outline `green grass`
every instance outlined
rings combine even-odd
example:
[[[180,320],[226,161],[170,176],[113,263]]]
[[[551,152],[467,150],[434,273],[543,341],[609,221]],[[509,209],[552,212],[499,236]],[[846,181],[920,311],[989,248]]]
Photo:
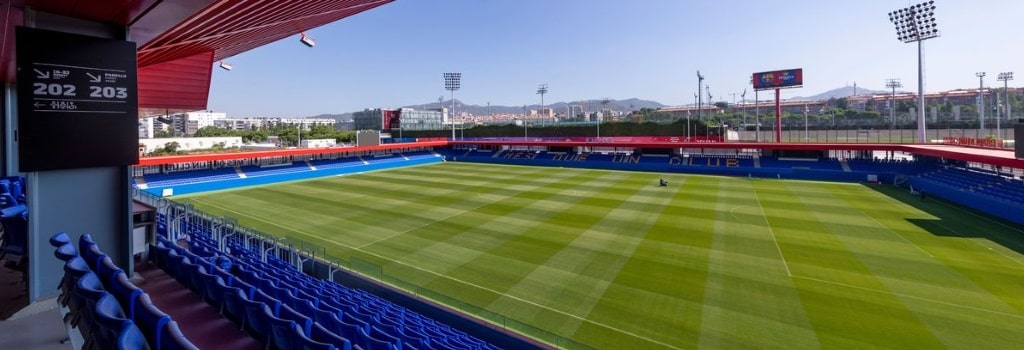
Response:
[[[208,212],[237,218],[242,225],[323,245],[331,255],[350,261],[364,260],[382,265],[385,274],[425,297],[437,296],[500,324],[554,342],[547,332],[598,348],[740,349],[745,348],[813,349],[818,348],[911,348],[1010,349],[1024,345],[1024,230],[933,199],[923,201],[891,186],[715,177],[675,174],[663,175],[671,186],[657,187],[658,174],[591,170],[448,163],[222,192],[180,198]]]

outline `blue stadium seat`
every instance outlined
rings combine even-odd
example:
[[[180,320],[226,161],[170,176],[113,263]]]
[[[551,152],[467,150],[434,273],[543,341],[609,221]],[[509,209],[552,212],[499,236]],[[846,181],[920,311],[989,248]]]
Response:
[[[302,314],[313,316],[313,310],[317,310],[317,307],[313,301],[302,298],[292,297],[290,298],[285,298],[291,303],[288,305],[297,311]]]
[[[193,263],[187,256],[183,261],[182,266],[182,272],[184,273],[185,285],[194,293],[202,297],[204,289],[204,281],[201,274],[206,274],[205,270],[201,265]]]
[[[343,350],[352,350],[352,343],[347,339],[342,337],[335,332],[328,329],[319,323],[314,323],[310,332],[310,338],[318,342],[332,344],[336,349]]]
[[[279,300],[284,300],[285,298],[294,297],[294,288],[288,287],[281,287],[275,286],[271,284],[264,284],[257,287],[263,291],[267,294]]]
[[[224,300],[226,291],[229,287],[224,283],[223,279],[218,276],[203,273],[202,276],[203,280],[204,300],[206,301],[217,310],[219,314],[223,314]]]
[[[116,342],[118,333],[133,321],[126,317],[120,306],[112,295],[106,294],[97,301],[94,311],[94,315],[96,322],[96,331],[93,336],[94,342],[102,349],[112,348]]]
[[[403,349],[408,345],[411,345],[417,348],[424,349],[429,349],[430,341],[430,337],[417,331],[410,328],[405,328],[402,332],[398,334],[398,337],[402,339]]]
[[[0,237],[4,238],[0,242],[0,258],[5,258],[8,253],[19,257],[19,259],[24,259],[27,255],[28,230],[27,227],[27,212],[24,205],[18,205],[20,212],[11,214],[9,209],[3,209],[0,217],[0,221],[3,225],[3,233]]]
[[[241,264],[237,263],[232,266],[232,273],[236,276],[245,281],[258,287],[263,287],[255,283],[257,279],[262,277],[260,273],[251,269],[248,269]]]
[[[222,314],[230,320],[238,324],[240,329],[244,329],[244,324],[246,317],[246,312],[243,300],[247,299],[243,295],[241,289],[234,287],[228,287],[224,290],[223,299],[223,305]]]
[[[85,261],[79,257],[73,257],[66,262],[64,266],[64,276],[63,281],[60,285],[61,291],[61,297],[59,301],[63,305],[69,306],[72,312],[77,311],[78,305],[74,303],[75,299],[75,290],[81,277],[88,273],[93,273]]]
[[[365,349],[367,345],[366,346],[368,336],[365,330],[365,328],[353,323],[348,323],[343,320],[337,324],[340,330],[339,336],[348,339],[354,345]]]
[[[192,343],[184,336],[179,327],[177,322],[171,321],[167,323],[161,336],[160,350],[199,350],[199,348]]]
[[[387,330],[393,328],[395,332],[401,332],[404,327],[404,322],[386,315],[381,315],[376,319],[376,323],[381,326],[382,329]]]
[[[109,290],[111,294],[113,294],[121,306],[128,318],[134,318],[134,312],[135,300],[144,292],[140,288],[131,283],[124,272],[121,272],[116,274],[114,279],[111,284]]]
[[[336,319],[341,313],[335,309],[331,306],[324,303],[318,308],[313,309],[311,313],[303,313],[309,315],[313,318],[314,322],[325,324],[332,319]]]
[[[262,303],[266,304],[274,315],[278,315],[280,311],[282,305],[281,301],[267,294],[262,290],[257,288],[254,292],[251,300]]]
[[[267,314],[273,315],[270,309],[264,303],[245,299],[241,299],[246,311],[246,318],[244,324],[245,331],[249,333],[254,338],[264,344],[269,344],[271,331],[269,321],[265,318]]]
[[[288,350],[294,348],[296,343],[298,343],[297,335],[300,331],[295,327],[297,327],[294,321],[286,319],[275,317],[271,314],[269,309],[264,308],[264,316],[270,325],[271,331],[271,345],[278,350]]]
[[[214,265],[212,269],[212,274],[213,274],[222,278],[226,286],[233,286],[234,276],[230,274],[230,272]]]
[[[386,332],[375,326],[374,325],[368,335],[368,343],[369,347],[367,350],[373,349],[374,350],[401,350],[402,348],[400,339],[394,336],[390,335]]]
[[[310,328],[313,322],[312,319],[286,305],[281,305],[279,314],[278,315],[279,318],[290,320],[296,323],[296,325],[300,327],[304,334],[308,335],[310,331]]]
[[[56,248],[61,246],[65,244],[70,244],[71,240],[69,236],[66,232],[60,232],[55,234],[49,238],[49,244]]]
[[[113,280],[116,276],[119,273],[123,274],[124,272],[121,268],[115,265],[109,256],[103,256],[99,261],[96,267],[95,271],[105,287],[109,288]]]
[[[74,257],[78,257],[79,255],[77,251],[72,244],[65,244],[60,246],[55,249],[54,254],[58,259],[65,262],[69,260]]]
[[[70,244],[64,244],[53,250],[53,256],[66,263],[73,258],[78,258],[78,251]],[[66,286],[65,284],[68,280],[69,274],[68,276],[67,269],[65,275],[60,276],[60,279],[57,283],[57,290],[62,294],[68,291],[71,286]],[[68,302],[60,298],[61,302],[60,305],[66,305]]]
[[[116,349],[121,350],[147,350],[151,349],[145,338],[139,328],[133,323],[128,323],[120,332],[118,336]]]
[[[136,300],[134,310],[135,315],[133,319],[138,327],[149,341],[149,345],[155,349],[159,347],[163,330],[167,323],[171,321],[169,316],[153,305],[147,293],[142,293]]]
[[[186,275],[184,271],[184,265],[187,258],[179,254],[173,249],[168,253],[168,266],[169,268],[168,273],[180,283],[186,286],[188,285],[188,280]]]
[[[332,343],[322,342],[317,341],[308,336],[301,333],[301,332],[296,325],[295,330],[295,341],[294,348],[300,350],[333,350],[336,348]]]
[[[109,294],[103,288],[101,283],[94,273],[90,271],[86,273],[79,279],[76,287],[74,290],[76,302],[75,302],[79,317],[76,323],[81,331],[83,337],[90,344],[91,344],[98,329],[97,322],[95,318],[95,305],[100,299]]]
[[[80,255],[84,258],[89,265],[91,269],[96,270],[98,265],[103,258],[106,257],[106,254],[102,252],[96,244],[87,244],[85,249],[80,251]]]
[[[255,293],[257,289],[252,285],[239,278],[232,281],[231,287],[239,288],[245,297],[250,300],[253,300]]]
[[[84,252],[89,249],[87,248],[91,245],[95,245],[95,241],[92,239],[91,234],[86,233],[79,237],[78,248],[79,252]]]
[[[168,259],[168,255],[171,249],[167,247],[161,242],[156,242],[158,243],[149,245],[150,256],[154,263],[157,267],[166,271],[169,271]]]

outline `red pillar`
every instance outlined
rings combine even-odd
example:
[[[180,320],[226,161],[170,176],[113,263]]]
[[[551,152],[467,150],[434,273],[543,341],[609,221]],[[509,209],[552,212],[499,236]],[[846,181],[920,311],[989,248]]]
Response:
[[[781,114],[780,93],[780,89],[776,88],[775,91],[775,116],[776,118],[775,125],[776,143],[782,143],[781,134]]]

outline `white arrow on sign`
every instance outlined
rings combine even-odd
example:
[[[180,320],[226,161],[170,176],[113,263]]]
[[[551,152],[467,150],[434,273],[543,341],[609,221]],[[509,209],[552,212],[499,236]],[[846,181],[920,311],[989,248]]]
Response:
[[[40,108],[42,106],[46,106],[46,104],[45,103],[35,102],[34,103],[34,107],[36,108]]]
[[[37,69],[33,69],[37,74],[37,78],[40,79],[49,79],[50,77],[50,71],[44,72]]]
[[[91,74],[86,72],[85,74],[89,76],[90,80],[90,82],[95,82],[93,83],[100,82],[101,82],[102,75],[97,75],[95,76]]]

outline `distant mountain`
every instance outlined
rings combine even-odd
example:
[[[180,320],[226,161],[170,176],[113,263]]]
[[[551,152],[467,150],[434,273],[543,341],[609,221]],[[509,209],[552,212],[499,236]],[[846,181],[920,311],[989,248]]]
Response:
[[[557,102],[545,103],[545,107],[554,109],[556,112],[566,110],[568,105],[578,105],[588,112],[598,111],[605,108],[615,111],[627,112],[644,108],[660,108],[666,106],[658,102],[633,98],[621,100],[608,99],[607,105],[602,105],[603,99],[593,99],[581,101],[561,102]],[[458,112],[468,112],[471,114],[479,116],[491,114],[518,114],[523,112],[524,107],[527,109],[536,109],[540,108],[540,104],[534,104],[523,106],[479,105],[473,104],[467,105],[456,98],[455,103]],[[422,104],[404,106],[401,108],[410,108],[419,110],[432,109],[438,109],[442,104],[444,108],[451,108],[452,104],[452,100],[447,100],[440,103],[435,102]]]
[[[866,95],[882,93],[886,93],[888,91],[866,89],[861,87],[846,86],[830,90],[814,95],[807,97],[793,97],[788,100],[814,101],[827,100],[833,98],[839,98],[848,97],[856,95]]]

